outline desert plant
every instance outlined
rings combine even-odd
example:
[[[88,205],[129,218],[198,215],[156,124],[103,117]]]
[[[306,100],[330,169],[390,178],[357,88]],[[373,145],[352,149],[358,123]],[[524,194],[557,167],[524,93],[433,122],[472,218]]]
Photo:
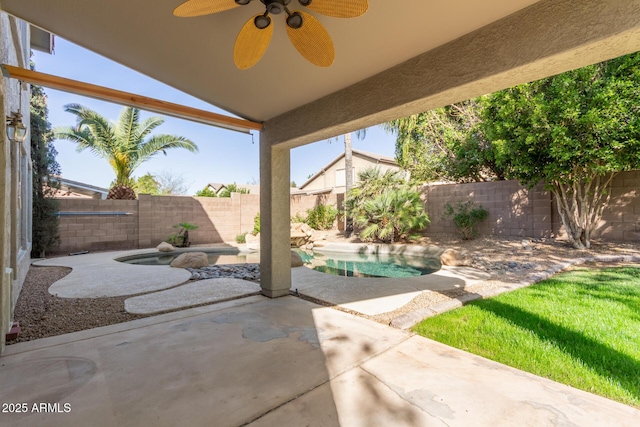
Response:
[[[453,217],[453,221],[457,229],[463,240],[470,240],[477,236],[478,231],[477,226],[478,222],[487,218],[489,212],[480,205],[476,205],[473,201],[469,200],[467,201],[458,201],[458,202],[455,208],[449,203],[446,204],[444,217],[446,218]]]
[[[332,229],[338,214],[338,209],[329,205],[320,204],[312,209],[307,209],[307,216],[304,222],[315,230],[328,230]]]
[[[255,215],[254,220],[254,227],[251,233],[254,236],[260,233],[260,212],[259,212]]]
[[[306,217],[299,213],[297,213],[293,216],[291,216],[290,221],[292,223],[306,223]]]
[[[413,240],[419,237],[419,232],[429,224],[429,219],[424,209],[424,205],[418,192],[408,187],[384,191],[363,203],[361,208],[353,218],[355,224],[362,229],[359,236],[365,240],[377,240],[387,243],[393,243],[403,240]]]
[[[173,228],[178,228],[180,229],[177,234],[172,235],[167,238],[167,242],[172,244],[177,247],[188,247],[191,243],[189,239],[189,232],[198,228],[198,226],[187,222],[184,222],[173,226]]]
[[[237,243],[246,243],[246,234],[249,234],[246,232],[238,235],[237,235],[235,239]]]

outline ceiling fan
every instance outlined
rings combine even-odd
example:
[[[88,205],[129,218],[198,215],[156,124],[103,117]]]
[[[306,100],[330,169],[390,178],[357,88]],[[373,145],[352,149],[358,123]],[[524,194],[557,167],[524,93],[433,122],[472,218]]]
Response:
[[[287,33],[294,46],[302,56],[314,64],[321,67],[328,67],[333,63],[335,55],[332,39],[319,21],[310,14],[303,11],[290,11],[288,7],[292,0],[259,0],[265,7],[265,12],[254,16],[246,22],[237,36],[234,48],[234,62],[239,69],[247,69],[255,65],[265,53],[270,42],[273,32],[272,20],[270,16],[286,13],[286,27]],[[365,13],[368,8],[368,0],[296,0],[300,5],[320,14],[332,17],[345,18],[357,17]],[[179,17],[193,17],[221,12],[249,4],[253,0],[189,0],[179,5],[172,14]]]

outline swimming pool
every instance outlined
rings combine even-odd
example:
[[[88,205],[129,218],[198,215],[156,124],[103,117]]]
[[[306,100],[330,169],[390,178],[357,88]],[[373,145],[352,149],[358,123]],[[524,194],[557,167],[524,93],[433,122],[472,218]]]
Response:
[[[426,257],[421,257],[386,254],[366,254],[354,253],[305,251],[297,249],[296,251],[301,257],[306,267],[324,273],[349,277],[391,277],[396,278],[426,275],[440,270],[441,266],[439,259]]]
[[[237,250],[232,249],[230,250],[216,250],[218,251],[204,250],[200,251],[207,254],[209,261],[209,265],[237,264],[250,263],[260,263],[259,253],[249,252],[240,252]],[[116,259],[116,261],[137,265],[169,265],[173,260],[184,252],[157,253],[142,254],[134,255]]]

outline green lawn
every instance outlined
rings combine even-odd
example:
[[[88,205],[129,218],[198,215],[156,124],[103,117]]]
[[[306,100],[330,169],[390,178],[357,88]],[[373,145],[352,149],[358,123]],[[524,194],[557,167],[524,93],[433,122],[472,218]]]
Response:
[[[562,274],[533,286],[501,295],[492,299],[475,301],[459,309],[426,320],[414,327],[414,331],[424,336],[484,357],[581,389],[640,408],[640,267],[619,267],[602,269],[583,268]]]

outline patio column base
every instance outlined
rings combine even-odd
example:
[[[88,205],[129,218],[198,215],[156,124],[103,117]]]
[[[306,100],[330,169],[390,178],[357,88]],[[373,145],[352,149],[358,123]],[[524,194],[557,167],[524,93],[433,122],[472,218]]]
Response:
[[[291,293],[289,289],[270,289],[262,288],[261,293],[265,296],[271,298],[277,298],[285,296],[287,296]]]

